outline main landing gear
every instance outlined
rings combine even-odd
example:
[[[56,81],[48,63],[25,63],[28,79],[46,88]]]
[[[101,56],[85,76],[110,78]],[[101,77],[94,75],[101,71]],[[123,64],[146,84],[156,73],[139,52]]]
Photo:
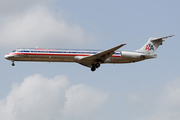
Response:
[[[12,62],[12,66],[15,66],[15,64],[13,60]]]
[[[98,69],[100,66],[100,64],[98,63],[94,64],[93,64],[91,68],[91,71],[95,71],[97,67]]]

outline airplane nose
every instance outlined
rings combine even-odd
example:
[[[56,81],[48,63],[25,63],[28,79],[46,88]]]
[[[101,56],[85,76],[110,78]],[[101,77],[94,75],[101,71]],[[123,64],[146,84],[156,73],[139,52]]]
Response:
[[[11,60],[9,59],[13,56],[9,53],[4,56],[6,58],[4,59]]]
[[[4,59],[8,59],[9,56],[7,55],[3,56],[6,58]]]
[[[11,53],[6,54],[5,57],[4,55],[5,59],[9,60],[13,60],[15,57],[15,55]]]

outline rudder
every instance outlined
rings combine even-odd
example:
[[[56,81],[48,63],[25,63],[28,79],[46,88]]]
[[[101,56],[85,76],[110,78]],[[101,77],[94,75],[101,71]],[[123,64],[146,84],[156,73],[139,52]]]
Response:
[[[163,39],[170,37],[175,36],[173,35],[169,36],[160,38],[150,38],[146,44],[140,49],[136,51],[147,53],[145,54],[150,54],[150,55],[154,54],[154,53],[158,48],[161,44],[162,46],[162,42],[166,40]]]

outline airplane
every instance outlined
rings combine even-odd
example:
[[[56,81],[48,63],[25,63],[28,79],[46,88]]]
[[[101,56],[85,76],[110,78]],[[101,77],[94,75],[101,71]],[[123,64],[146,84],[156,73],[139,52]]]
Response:
[[[81,50],[61,49],[54,49],[30,48],[22,48],[14,50],[12,52],[5,55],[5,59],[12,61],[12,66],[15,66],[14,61],[30,61],[49,62],[75,62],[87,67],[91,67],[91,71],[95,71],[96,69],[100,67],[101,64],[108,63],[115,63],[113,64],[120,63],[132,63],[137,62],[148,59],[156,58],[158,56],[154,53],[161,44],[165,41],[164,39],[174,36],[175,35],[170,35],[172,36],[168,36],[159,38],[150,38],[146,44],[141,48],[137,50],[133,51],[115,51],[127,44],[122,44],[112,48],[104,51],[96,50]]]

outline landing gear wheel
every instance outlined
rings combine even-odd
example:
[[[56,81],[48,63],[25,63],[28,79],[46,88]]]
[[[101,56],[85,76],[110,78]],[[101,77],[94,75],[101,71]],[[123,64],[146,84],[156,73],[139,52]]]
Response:
[[[91,69],[91,71],[95,71],[97,69],[93,66]]]
[[[15,66],[14,61],[12,62],[12,66]]]
[[[95,65],[96,68],[99,68],[100,66],[99,62],[98,64],[97,62]]]

